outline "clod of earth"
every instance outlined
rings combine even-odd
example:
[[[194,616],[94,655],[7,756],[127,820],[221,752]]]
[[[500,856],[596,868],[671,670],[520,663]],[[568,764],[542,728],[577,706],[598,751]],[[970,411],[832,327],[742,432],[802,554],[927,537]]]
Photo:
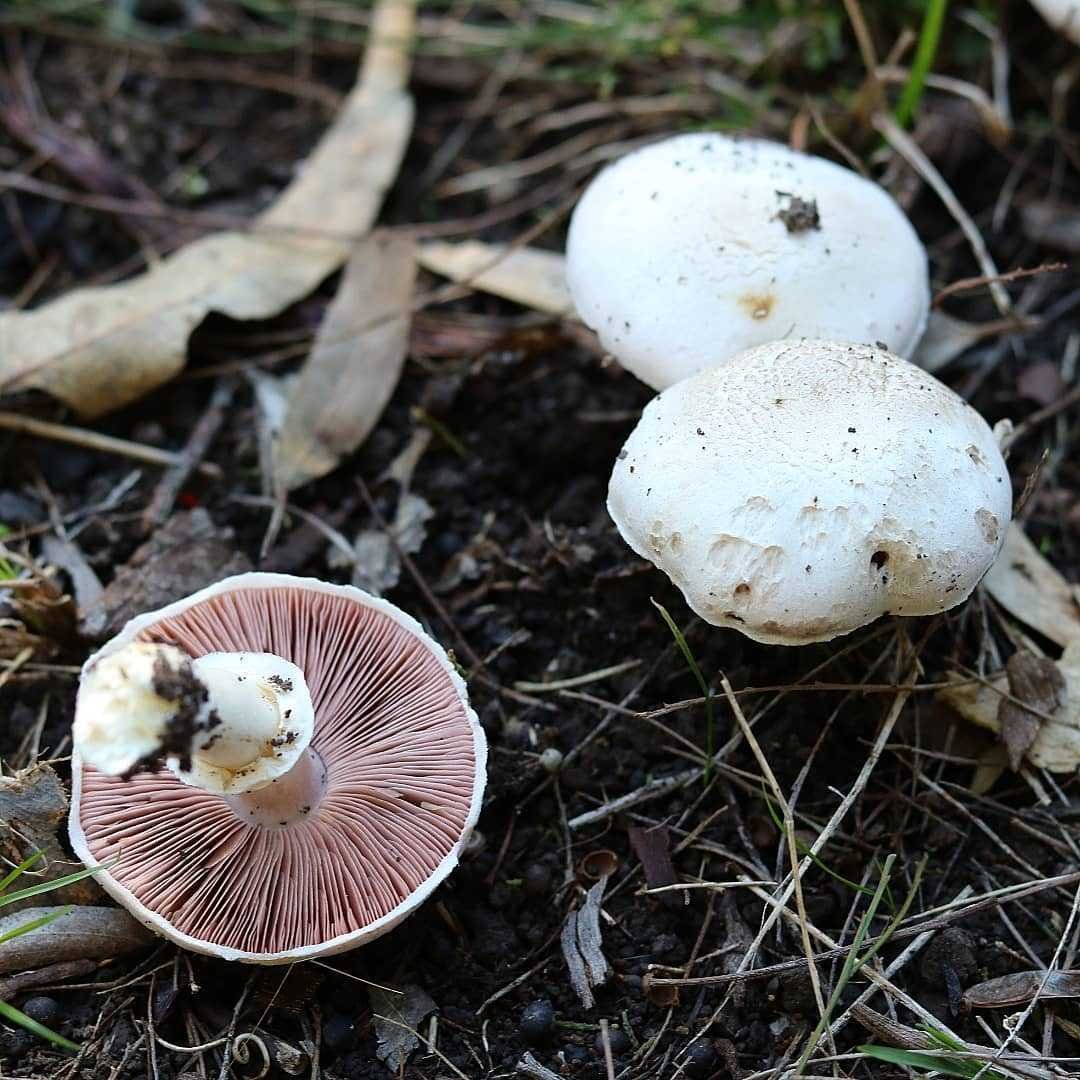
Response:
[[[834,163],[761,140],[699,133],[676,136],[633,152],[602,172],[590,185],[574,212],[567,242],[567,280],[579,315],[622,365],[658,390],[706,368],[719,365],[743,350],[784,337],[885,343],[897,355],[910,358],[925,328],[929,307],[928,259],[914,228],[883,188]]]
[[[135,619],[84,666],[76,707],[70,832],[76,853],[89,865],[107,864],[96,880],[149,928],[194,951],[251,963],[276,964],[347,950],[382,935],[411,913],[453,869],[478,815],[485,779],[486,743],[461,681],[441,647],[404,611],[354,588],[276,574],[252,573],[230,578],[156,612]]]
[[[622,536],[635,551],[669,575],[695,611],[713,625],[731,627],[762,643],[797,644],[830,640],[887,614],[928,615],[954,608],[969,596],[1003,547],[1013,495],[1007,470],[992,430],[977,412],[947,387],[906,361],[879,348],[817,341],[779,342],[749,350],[726,363],[670,387],[648,405],[614,466],[607,506]]]

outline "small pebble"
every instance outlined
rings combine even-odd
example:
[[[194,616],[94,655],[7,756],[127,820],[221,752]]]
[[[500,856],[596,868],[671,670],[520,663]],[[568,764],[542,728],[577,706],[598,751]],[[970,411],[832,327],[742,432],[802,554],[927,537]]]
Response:
[[[630,1047],[630,1041],[626,1034],[619,1028],[609,1028],[609,1039],[612,1055],[616,1057],[627,1052]],[[596,1035],[595,1047],[598,1054],[603,1055],[604,1051],[604,1046],[602,1033]]]
[[[334,1052],[339,1052],[351,1049],[355,1039],[355,1026],[353,1020],[344,1014],[334,1013],[325,1021],[322,1031],[324,1044],[327,1049]]]
[[[688,1047],[684,1068],[686,1075],[695,1078],[701,1078],[710,1076],[717,1066],[717,1054],[711,1041],[707,1039],[697,1039]]]
[[[545,895],[549,892],[551,884],[551,869],[543,863],[533,863],[528,866],[524,874],[524,890],[530,896],[536,897]]]
[[[56,1024],[60,1016],[60,1005],[56,1000],[46,996],[34,996],[24,1002],[21,1009],[26,1015],[37,1022],[50,1027]]]
[[[539,755],[539,762],[542,768],[547,772],[551,774],[557,773],[561,768],[563,760],[563,755],[561,751],[554,747],[548,747]]]
[[[947,927],[936,934],[925,950],[920,965],[920,973],[927,984],[944,989],[951,980],[945,969],[951,969],[951,975],[962,986],[966,986],[978,970],[975,940],[971,934],[959,927]]]
[[[521,1014],[519,1022],[519,1030],[521,1035],[530,1045],[537,1046],[546,1041],[554,1030],[555,1014],[552,1003],[547,1000],[538,1000],[525,1007]]]

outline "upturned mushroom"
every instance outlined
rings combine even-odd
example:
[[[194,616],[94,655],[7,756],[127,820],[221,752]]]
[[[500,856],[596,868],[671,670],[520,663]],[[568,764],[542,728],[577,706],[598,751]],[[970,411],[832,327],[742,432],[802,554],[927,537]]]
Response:
[[[598,174],[574,210],[567,243],[567,281],[579,314],[621,365],[658,390],[749,348],[781,338],[818,338],[845,341],[883,341],[898,356],[911,356],[925,328],[929,305],[927,255],[914,230],[895,202],[879,185],[829,161],[761,140],[702,133],[676,136],[632,152]]]
[[[129,624],[84,665],[76,706],[70,834],[77,855],[89,865],[107,864],[97,878],[107,892],[153,930],[194,951],[257,964],[285,963],[353,948],[385,933],[413,911],[452,870],[478,816],[485,779],[486,743],[460,678],[442,648],[400,609],[354,588],[276,574],[254,573],[233,577]]]
[[[830,640],[887,614],[928,615],[952,608],[968,598],[1002,547],[1011,513],[1012,486],[995,435],[977,411],[931,375],[881,348],[820,341],[780,342],[745,351],[723,365],[671,386],[651,401],[618,457],[609,486],[608,509],[626,543],[669,575],[694,611],[713,625],[733,628],[760,642],[791,645]]]

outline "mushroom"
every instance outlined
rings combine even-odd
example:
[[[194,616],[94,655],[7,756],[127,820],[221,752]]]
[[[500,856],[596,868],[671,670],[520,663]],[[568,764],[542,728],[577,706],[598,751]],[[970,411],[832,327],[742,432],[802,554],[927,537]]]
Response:
[[[1011,482],[993,431],[973,408],[931,375],[881,348],[823,341],[777,342],[749,350],[662,392],[647,407],[619,455],[610,481],[608,509],[626,543],[672,578],[693,610],[711,624],[733,628],[760,642],[791,645],[830,640],[887,614],[924,615],[945,611],[967,599],[1004,544],[1011,508]]]
[[[567,280],[578,313],[620,363],[653,388],[662,389],[702,369],[722,364],[744,349],[781,338],[811,337],[847,341],[884,341],[897,355],[911,356],[926,325],[929,303],[927,256],[913,228],[894,201],[879,185],[827,160],[793,151],[777,143],[710,133],[675,136],[630,153],[595,177],[574,210],[567,243]]]
[[[1080,0],[1032,0],[1033,5],[1051,27],[1063,34],[1074,44],[1080,45]]]
[[[285,963],[353,948],[384,934],[417,908],[452,870],[478,816],[485,779],[486,742],[461,680],[443,649],[412,618],[391,604],[357,589],[279,574],[251,573],[233,576],[158,611],[135,618],[84,665],[76,704],[70,832],[74,850],[87,865],[105,864],[97,880],[114,898],[154,931],[196,952],[261,964]]]

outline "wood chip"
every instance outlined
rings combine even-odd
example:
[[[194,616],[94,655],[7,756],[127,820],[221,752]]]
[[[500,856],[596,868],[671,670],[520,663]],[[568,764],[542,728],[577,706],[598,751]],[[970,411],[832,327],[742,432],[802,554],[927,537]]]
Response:
[[[569,912],[564,923],[560,938],[563,955],[569,972],[571,984],[578,995],[584,1008],[591,1009],[595,1004],[593,989],[604,984],[610,975],[610,969],[602,950],[603,941],[599,921],[602,900],[608,877],[603,877],[589,889],[581,908]]]
[[[0,937],[12,930],[36,919],[62,913],[56,920],[0,943],[0,973],[18,972],[64,961],[113,958],[145,948],[156,940],[155,935],[121,908],[111,907],[59,907],[27,908],[14,914],[0,917]]]

